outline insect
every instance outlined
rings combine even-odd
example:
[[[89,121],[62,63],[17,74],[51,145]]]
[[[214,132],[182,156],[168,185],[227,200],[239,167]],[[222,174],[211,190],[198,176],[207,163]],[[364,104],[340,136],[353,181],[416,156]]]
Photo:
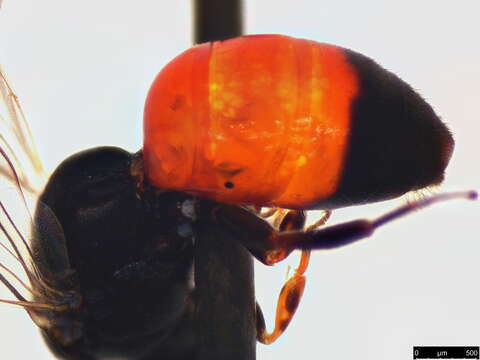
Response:
[[[153,84],[146,102],[145,117],[144,165],[147,178],[156,187],[184,191],[224,203],[276,207],[301,210],[316,209],[332,210],[336,208],[388,199],[440,183],[453,150],[453,140],[448,130],[431,108],[410,86],[363,55],[331,45],[277,35],[257,35],[200,45],[181,54],[160,72]],[[302,260],[294,276],[287,281],[280,294],[274,330],[268,334],[263,325],[257,328],[259,341],[269,344],[277,339],[289,323],[303,292],[310,248],[329,249],[346,244],[368,235],[377,227],[431,201],[424,200],[380,217],[372,223],[356,221],[317,231],[277,233],[256,217],[239,211],[237,206],[225,206],[214,216],[235,232],[237,238],[261,262],[270,266],[284,259],[294,249],[304,249]],[[288,231],[303,228],[303,224],[285,217]],[[476,194],[472,192],[463,196],[475,198]],[[299,212],[287,213],[294,218]]]
[[[263,263],[272,264],[283,259],[295,248],[305,252],[299,269],[282,290],[275,331],[268,333],[260,320],[258,331],[260,341],[272,343],[285,329],[292,317],[303,291],[309,249],[337,247],[370,235],[375,228],[407,212],[444,198],[475,196],[474,192],[441,196],[408,205],[371,222],[359,221],[303,232],[303,210],[317,208],[327,209],[390,198],[440,182],[453,146],[450,134],[428,105],[404,83],[363,56],[336,47],[279,36],[256,36],[200,46],[186,52],[167,66],[154,83],[147,100],[145,115],[145,142],[143,153],[131,154],[116,148],[106,147],[89,150],[66,159],[54,173],[41,196],[35,217],[36,225],[50,219],[48,229],[57,229],[60,245],[53,245],[49,236],[38,229],[30,249],[35,268],[27,270],[35,293],[35,303],[25,304],[53,351],[60,357],[81,359],[123,356],[134,359],[156,356],[179,358],[191,356],[195,346],[191,315],[195,306],[189,274],[193,236],[198,222],[212,221],[223,230],[231,233]],[[396,143],[375,136],[381,143],[365,142],[361,125],[366,114],[378,121],[365,127],[383,134],[381,118],[398,116],[395,133],[405,137]],[[256,207],[275,206],[295,209],[278,218],[278,230],[298,230],[280,233],[257,215]],[[234,66],[240,53],[259,58],[240,62],[259,66],[252,79],[261,81],[257,92],[245,90],[254,88]],[[332,160],[333,164],[321,182],[315,182],[310,165],[319,166],[326,160]],[[8,174],[19,189],[23,181],[15,169],[7,163]],[[285,102],[282,93],[300,93],[296,106]],[[286,63],[268,56],[292,51]],[[260,162],[249,149],[252,144],[265,153]],[[298,57],[318,66],[294,67]],[[271,74],[271,63],[291,71]],[[278,90],[271,78],[285,75]],[[387,161],[376,155],[391,146]],[[411,151],[412,146],[422,147],[424,158]],[[280,119],[261,116],[278,110]],[[398,169],[390,166],[391,157],[403,165]],[[245,89],[224,89],[232,84],[244,85]],[[297,184],[287,176],[302,173]],[[285,134],[292,135],[292,144],[284,142]],[[239,79],[228,79],[229,74],[238,75]],[[269,99],[277,90],[279,98]],[[148,293],[165,294],[153,298]],[[312,139],[311,149],[304,143]]]

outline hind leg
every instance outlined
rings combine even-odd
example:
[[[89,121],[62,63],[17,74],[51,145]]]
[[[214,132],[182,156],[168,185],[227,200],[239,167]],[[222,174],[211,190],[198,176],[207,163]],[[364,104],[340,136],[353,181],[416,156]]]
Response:
[[[304,291],[306,280],[304,274],[308,267],[310,256],[310,250],[302,250],[301,257],[299,265],[294,272],[293,276],[289,278],[282,288],[278,297],[274,330],[270,333],[267,332],[263,314],[260,307],[257,302],[256,308],[257,312],[257,340],[264,344],[271,344],[285,331],[292,319],[297,309]],[[280,232],[300,230],[304,229],[305,217],[304,212],[298,211],[289,211],[283,219],[279,227]],[[318,221],[307,229],[308,230],[319,227],[325,223],[330,215],[330,212],[325,212],[324,216]]]

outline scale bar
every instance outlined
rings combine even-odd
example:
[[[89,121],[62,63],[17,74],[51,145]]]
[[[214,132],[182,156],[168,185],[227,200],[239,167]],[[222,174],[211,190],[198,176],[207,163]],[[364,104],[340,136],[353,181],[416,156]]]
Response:
[[[479,359],[479,346],[414,346],[413,351],[413,359]]]

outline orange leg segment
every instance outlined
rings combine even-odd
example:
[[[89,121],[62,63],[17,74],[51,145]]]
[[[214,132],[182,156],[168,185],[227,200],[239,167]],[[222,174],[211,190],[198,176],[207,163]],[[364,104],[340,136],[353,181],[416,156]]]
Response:
[[[275,328],[271,333],[267,333],[265,323],[259,307],[257,304],[257,337],[258,341],[264,344],[271,344],[285,331],[292,319],[297,309],[304,291],[306,280],[304,273],[307,269],[310,257],[310,250],[306,250],[302,252],[300,263],[294,274],[285,284],[280,292],[277,304],[275,323]]]
[[[298,307],[305,288],[306,280],[304,274],[307,270],[310,258],[310,250],[302,250],[300,262],[292,277],[288,279],[282,288],[278,297],[274,330],[270,333],[267,332],[264,320],[258,305],[257,308],[257,314],[258,318],[257,325],[257,337],[258,341],[264,344],[271,344],[285,331],[292,319]],[[289,211],[278,226],[281,232],[298,230],[303,229],[305,222],[305,214],[301,211]],[[329,214],[323,217],[320,221],[315,224],[315,228],[321,225],[328,219]]]

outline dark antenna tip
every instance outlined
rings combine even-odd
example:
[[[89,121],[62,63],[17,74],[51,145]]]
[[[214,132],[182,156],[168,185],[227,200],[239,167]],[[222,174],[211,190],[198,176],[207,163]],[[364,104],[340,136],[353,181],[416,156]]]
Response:
[[[469,190],[467,197],[469,198],[467,199],[474,200],[478,200],[478,192],[474,190],[470,191]]]

